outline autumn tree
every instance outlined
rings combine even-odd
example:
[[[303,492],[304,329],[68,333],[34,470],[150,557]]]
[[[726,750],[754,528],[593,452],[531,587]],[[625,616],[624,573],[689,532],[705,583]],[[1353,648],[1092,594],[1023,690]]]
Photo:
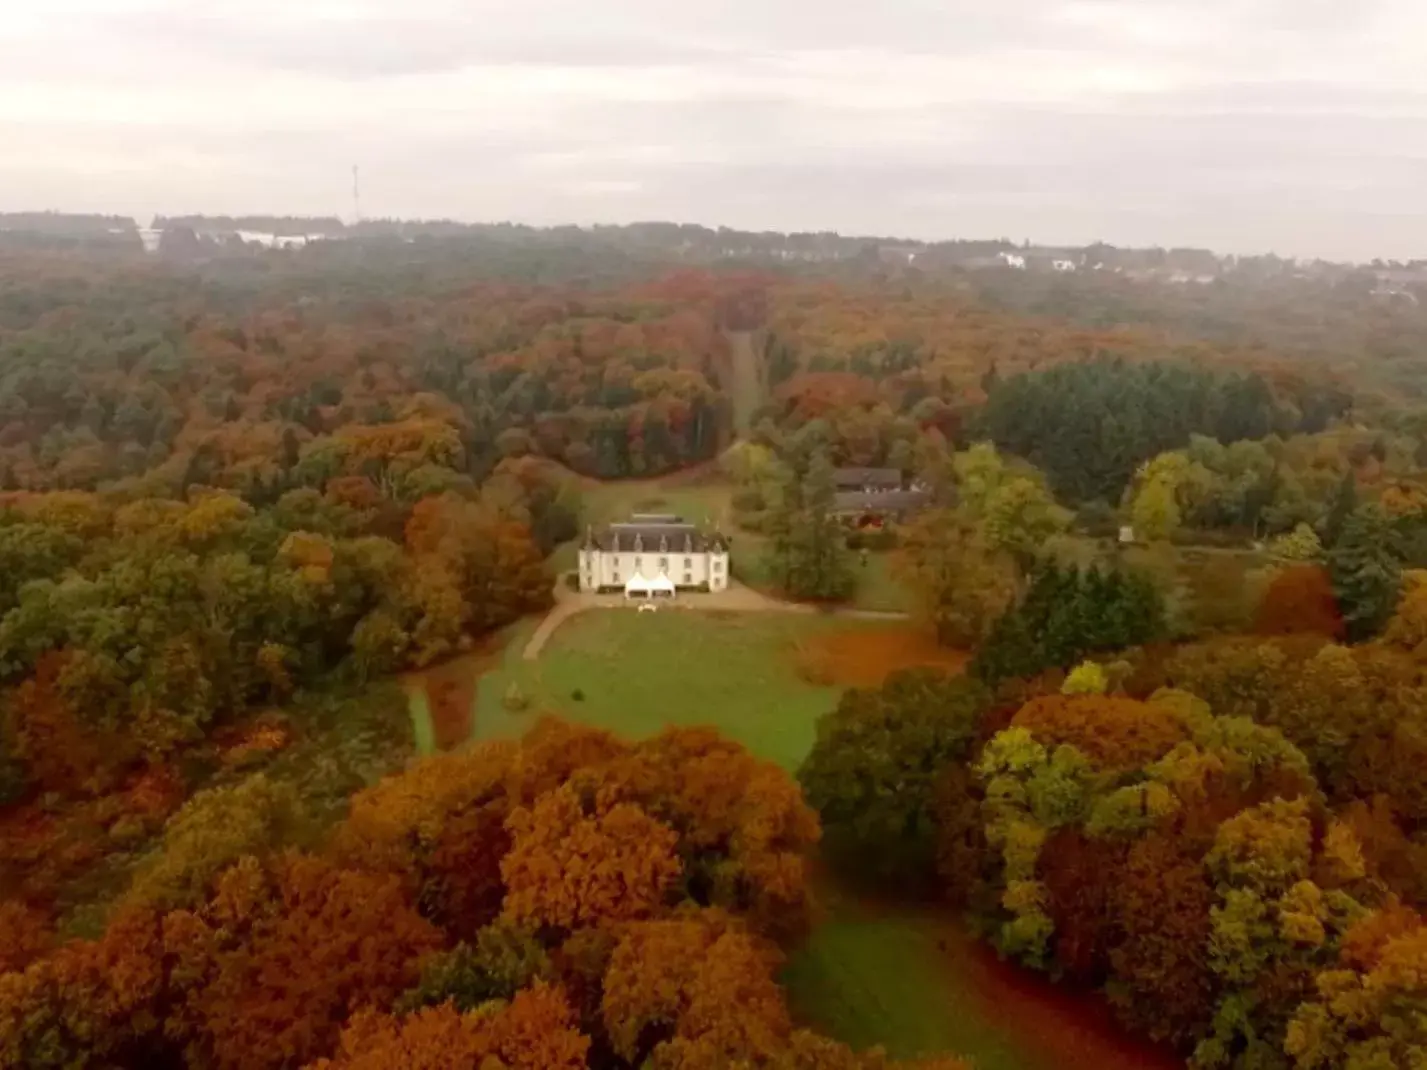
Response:
[[[1427,1056],[1427,1033],[1421,1015],[1415,1011],[1426,997],[1421,966],[1427,945],[1421,920],[1413,911],[1392,905],[1358,922],[1343,937],[1339,960],[1317,974],[1313,996],[1298,1008],[1287,1028],[1285,1048],[1297,1070],[1318,1070],[1338,1066],[1410,1066]]]
[[[538,984],[517,993],[509,1003],[493,1002],[465,1012],[448,1002],[401,1018],[370,1010],[361,1012],[342,1030],[339,1055],[310,1064],[314,1070],[481,1070],[494,1065],[509,1070],[583,1070],[591,1041],[577,1030],[572,1012],[560,989]]]
[[[259,773],[231,787],[210,789],[195,795],[167,822],[159,854],[138,873],[126,897],[129,902],[170,909],[195,904],[206,897],[213,879],[223,870],[243,857],[269,852],[297,841],[304,833],[305,813],[295,790],[290,784],[274,782]]]
[[[654,1067],[711,1066],[767,1057],[783,1046],[791,1031],[791,1022],[772,973],[781,960],[776,950],[743,932],[734,920],[716,911],[676,918],[641,922],[628,927],[613,950],[605,980],[601,1013],[616,1052],[631,1065],[644,1065],[649,1059]]]
[[[501,861],[501,873],[507,889],[503,913],[510,920],[567,929],[605,919],[636,919],[654,914],[682,870],[676,854],[678,834],[635,805],[598,799],[587,802],[568,784],[538,798],[532,807],[515,809],[508,820],[512,836],[511,848]]]
[[[1263,635],[1318,634],[1334,639],[1342,639],[1346,627],[1339,611],[1331,576],[1320,566],[1304,564],[1286,568],[1276,573],[1263,593],[1254,622],[1254,632]]]
[[[904,528],[898,555],[897,572],[914,597],[921,616],[934,628],[939,641],[948,645],[972,645],[984,639],[995,620],[1003,614],[1017,594],[1019,579],[1015,559],[998,549],[975,521],[957,510],[927,510]]]
[[[331,1049],[343,1019],[363,1006],[388,1004],[417,979],[421,958],[440,946],[440,933],[416,913],[397,877],[340,869],[320,859],[289,855],[268,870],[250,865],[230,870],[220,882],[214,901],[201,915],[212,935],[187,968],[204,973],[202,983],[194,988],[170,1028],[186,1038],[187,1058],[235,1070],[300,1064]],[[254,1034],[265,1037],[262,1045],[252,1044]]]

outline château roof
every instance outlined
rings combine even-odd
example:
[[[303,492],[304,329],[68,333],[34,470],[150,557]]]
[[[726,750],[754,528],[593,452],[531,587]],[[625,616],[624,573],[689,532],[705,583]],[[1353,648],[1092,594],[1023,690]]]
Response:
[[[657,520],[642,518],[637,521],[614,523],[601,530],[589,532],[585,542],[585,548],[597,548],[605,552],[686,554],[724,551],[726,546],[721,534],[705,534],[695,526],[676,517],[666,519],[662,516]]]

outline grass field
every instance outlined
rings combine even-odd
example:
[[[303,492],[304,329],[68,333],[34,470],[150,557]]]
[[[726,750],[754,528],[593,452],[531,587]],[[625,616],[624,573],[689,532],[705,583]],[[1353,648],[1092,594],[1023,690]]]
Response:
[[[666,725],[711,725],[792,771],[813,743],[815,719],[834,706],[840,689],[807,683],[798,676],[795,648],[806,637],[851,626],[835,619],[775,613],[724,614],[670,610],[652,614],[610,610],[586,612],[569,620],[557,631],[537,662],[522,661],[514,650],[479,680],[474,734],[477,739],[519,736],[543,710],[635,737],[656,733]],[[502,700],[513,683],[530,702],[526,712],[511,713]]]
[[[955,971],[938,945],[947,929],[946,920],[911,910],[872,913],[833,887],[823,886],[819,901],[828,914],[787,965],[781,979],[788,990],[792,1010],[800,1020],[815,1022],[855,1048],[883,1045],[894,1058],[909,1058],[947,1052],[974,1055],[976,1070],[1039,1070],[1040,1062],[999,1022],[989,1021],[980,1006],[982,995],[973,988],[970,978]]]
[[[893,554],[885,551],[868,553],[865,564],[854,550],[851,554],[851,567],[855,583],[853,595],[845,604],[852,608],[891,612],[912,612],[915,603],[912,593],[895,575]],[[731,552],[733,574],[743,582],[761,590],[770,590],[772,586],[765,564],[764,555],[768,541],[761,535],[745,532],[737,532],[733,542]]]

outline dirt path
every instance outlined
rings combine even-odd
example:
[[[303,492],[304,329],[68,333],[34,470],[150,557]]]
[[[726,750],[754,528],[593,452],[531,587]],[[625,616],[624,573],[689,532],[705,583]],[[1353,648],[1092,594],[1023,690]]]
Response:
[[[734,580],[727,590],[715,593],[691,593],[660,605],[660,611],[779,612],[829,616],[846,619],[876,621],[899,621],[908,619],[908,614],[898,612],[812,605],[778,600]],[[555,604],[531,635],[524,648],[522,658],[527,661],[537,660],[545,645],[562,624],[573,616],[590,609],[622,609],[635,612],[637,606],[618,594],[590,594],[575,592],[561,585],[554,592]]]
[[[728,331],[724,332],[730,348],[731,382],[726,387],[733,401],[735,434],[740,438],[746,436],[751,427],[753,415],[763,403],[766,391],[763,363],[758,351],[759,336],[755,331]]]

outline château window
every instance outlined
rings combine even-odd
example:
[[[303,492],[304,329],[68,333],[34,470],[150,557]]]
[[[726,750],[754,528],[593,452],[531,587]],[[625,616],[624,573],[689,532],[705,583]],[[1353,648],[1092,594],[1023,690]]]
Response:
[[[668,557],[661,557],[659,560],[659,568],[661,572],[667,572],[668,568]]]
[[[640,556],[636,555],[633,561],[634,567],[637,571],[639,569],[641,564],[641,560]]]
[[[712,566],[712,570],[714,574],[721,574],[722,570],[722,561],[715,561]]]
[[[684,567],[686,571],[692,569],[692,558],[686,556],[684,559]]]

